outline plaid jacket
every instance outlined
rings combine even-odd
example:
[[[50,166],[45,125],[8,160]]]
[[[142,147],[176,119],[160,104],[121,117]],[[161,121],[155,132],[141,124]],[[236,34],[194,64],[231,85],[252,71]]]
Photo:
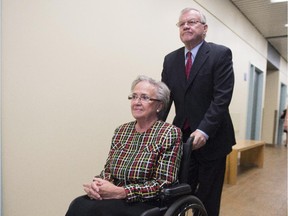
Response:
[[[159,192],[160,188],[168,185],[174,183],[177,179],[182,153],[182,135],[180,129],[168,123],[159,120],[149,129],[146,132],[140,133],[135,130],[136,121],[130,122],[122,125],[116,129],[112,141],[111,147],[104,169],[101,173],[100,177],[108,180],[118,186],[122,186],[125,188],[128,202],[140,201],[144,202],[152,199],[156,199]]]

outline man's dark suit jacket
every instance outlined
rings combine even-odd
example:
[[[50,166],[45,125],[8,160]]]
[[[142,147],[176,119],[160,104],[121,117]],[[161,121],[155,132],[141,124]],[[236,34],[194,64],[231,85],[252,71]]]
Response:
[[[198,52],[191,68],[189,80],[187,81],[185,73],[185,60],[184,47],[174,51],[165,56],[162,74],[162,81],[168,86],[171,91],[171,101],[163,120],[166,120],[172,104],[174,101],[176,115],[172,123],[182,129],[186,118],[192,131],[199,129],[205,132],[210,137],[205,145],[197,151],[205,158],[209,160],[217,159],[226,155],[232,150],[232,147],[235,143],[235,139],[234,130],[228,107],[232,97],[234,82],[234,76],[231,50],[226,47],[204,41]]]

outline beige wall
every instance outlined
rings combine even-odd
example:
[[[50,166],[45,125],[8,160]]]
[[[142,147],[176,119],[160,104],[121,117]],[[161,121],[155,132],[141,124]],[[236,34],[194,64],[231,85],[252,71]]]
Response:
[[[247,89],[248,82],[243,79],[249,71],[250,62],[265,72],[266,68],[266,42],[230,3],[218,0],[208,1],[127,0],[123,1],[61,0],[48,1],[34,0],[19,1],[15,0],[2,0],[2,120],[3,210],[5,216],[20,216],[24,215],[39,216],[63,215],[72,199],[82,193],[82,183],[90,181],[93,175],[98,174],[102,168],[108,151],[113,130],[120,124],[132,120],[127,96],[130,90],[130,84],[138,74],[145,74],[160,80],[163,59],[165,54],[181,46],[175,24],[181,9],[187,6],[197,7],[207,14],[209,29],[207,40],[229,46],[233,51],[236,82],[234,97],[230,107],[238,138],[245,138]]]
[[[278,119],[277,115],[280,113],[275,113],[279,104],[278,97],[277,99],[278,86],[272,85],[274,83],[278,83],[279,81],[279,73],[276,72],[278,71],[268,71],[267,74],[267,79],[271,82],[267,82],[265,87],[266,97],[270,99],[265,101],[265,105],[263,123],[264,121],[263,128],[263,139],[268,143],[276,143],[276,134],[274,133],[267,133],[267,131],[274,131],[277,126],[278,126],[278,122],[276,123],[274,118]]]

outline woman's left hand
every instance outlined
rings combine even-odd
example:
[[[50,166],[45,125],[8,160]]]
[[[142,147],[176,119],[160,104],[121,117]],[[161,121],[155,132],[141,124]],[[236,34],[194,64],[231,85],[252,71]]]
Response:
[[[104,199],[122,199],[126,198],[126,193],[124,188],[116,186],[110,182],[106,180],[104,180],[100,178],[94,178],[92,183],[90,184],[84,184],[84,189],[89,197],[93,199],[101,200]]]
[[[100,194],[99,193],[99,187],[96,185],[93,186],[94,182],[93,182],[89,184],[83,184],[84,190],[90,198],[91,199],[102,200],[102,198]]]

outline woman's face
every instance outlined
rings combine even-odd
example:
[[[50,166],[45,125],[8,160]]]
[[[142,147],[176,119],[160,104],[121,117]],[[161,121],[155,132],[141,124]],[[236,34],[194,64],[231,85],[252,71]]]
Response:
[[[140,81],[134,88],[132,92],[133,98],[131,101],[131,111],[134,118],[138,121],[155,121],[155,119],[158,119],[157,114],[157,109],[161,109],[161,102],[153,100],[149,100],[149,98],[154,99],[159,99],[157,98],[156,97],[156,87],[145,81]]]

